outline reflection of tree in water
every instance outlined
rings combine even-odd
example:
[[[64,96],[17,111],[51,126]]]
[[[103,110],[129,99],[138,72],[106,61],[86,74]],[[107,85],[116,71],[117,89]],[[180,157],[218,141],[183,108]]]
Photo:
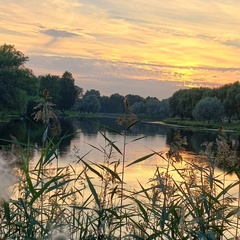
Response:
[[[41,126],[34,123],[26,119],[23,120],[13,120],[7,123],[1,123],[0,128],[0,133],[1,139],[7,140],[11,140],[11,136],[14,136],[18,141],[23,143],[27,143],[29,137],[31,143],[34,144],[41,145],[42,134],[44,130],[41,127]],[[1,144],[5,145],[6,143],[7,145],[6,141],[1,141]]]
[[[72,120],[68,118],[60,118],[61,132],[61,136],[60,134],[59,138],[62,138],[61,145],[60,143],[59,150],[59,154],[61,155],[62,153],[69,152],[70,144],[72,140],[73,139],[77,136],[75,136],[76,131]],[[65,138],[66,135],[70,135],[69,136]]]
[[[177,131],[180,131],[181,135],[186,137],[187,139],[187,143],[186,150],[189,151],[193,152],[198,153],[202,150],[202,144],[207,141],[208,142],[215,142],[218,134],[216,133],[218,132],[200,131],[186,130],[182,129],[180,130],[176,128],[169,128],[169,130],[167,133],[167,144],[169,145],[173,140],[174,133]]]
[[[179,130],[182,136],[186,136],[188,144],[186,147],[187,151],[198,153],[203,149],[202,144],[205,142],[216,142],[218,132],[201,131],[197,131],[174,128],[157,124],[140,122],[132,126],[129,130],[128,134],[149,136],[166,135],[166,144],[170,144],[173,140],[174,133]],[[77,137],[74,133],[79,132],[81,134],[94,136],[100,131],[110,131],[103,128],[106,126],[117,131],[121,132],[125,129],[118,124],[116,118],[61,118],[60,121],[62,130],[61,137],[67,134],[73,134],[73,135],[63,139],[59,149],[60,154],[68,151],[72,140]],[[25,119],[20,119],[5,123],[0,123],[0,133],[1,139],[11,140],[11,136],[13,136],[20,142],[27,143],[29,136],[31,144],[41,147],[42,145],[42,137],[45,130],[43,126],[39,123],[36,124],[29,120]],[[232,149],[240,152],[240,134],[234,133],[224,132],[224,136]],[[8,145],[7,141],[0,141],[0,145]]]
[[[240,152],[240,137],[239,133],[225,133],[225,136],[230,145],[232,149],[238,152]]]

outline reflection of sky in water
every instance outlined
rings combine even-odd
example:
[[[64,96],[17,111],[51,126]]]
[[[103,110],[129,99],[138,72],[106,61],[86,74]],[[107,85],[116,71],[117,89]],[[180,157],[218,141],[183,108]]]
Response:
[[[87,162],[91,162],[99,164],[103,164],[104,160],[104,153],[97,150],[102,148],[106,150],[109,149],[104,147],[107,143],[103,136],[98,132],[95,134],[91,134],[81,133],[77,134],[75,138],[72,138],[69,147],[65,148],[66,152],[61,152],[58,162],[59,166],[65,166],[71,164],[77,173],[82,170],[82,164],[76,164],[77,159],[75,155],[81,157],[87,154],[83,159]],[[125,181],[124,188],[130,191],[138,191],[141,189],[139,185],[138,181],[146,188],[151,187],[152,182],[148,182],[153,177],[157,167],[158,167],[160,172],[165,172],[167,167],[167,161],[163,160],[160,156],[155,155],[150,158],[138,163],[125,168],[124,183]],[[168,150],[167,139],[167,135],[157,134],[148,136],[137,141],[134,140],[144,136],[144,134],[129,134],[126,139],[127,144],[126,147],[126,153],[125,166],[140,158],[149,154],[153,151],[166,153]],[[210,171],[204,159],[198,157],[192,153],[184,151],[182,154],[183,159],[182,163],[174,163],[174,166],[178,169],[185,169],[196,164],[197,166],[205,168],[206,171]],[[169,173],[178,184],[190,181],[189,177],[192,173],[198,180],[202,171],[194,169],[190,171],[184,170],[185,175],[185,179],[181,178],[171,165]],[[215,168],[214,176],[219,180],[225,182],[225,188],[236,180],[236,176],[232,175],[227,175],[224,179],[224,174],[222,170]],[[116,146],[123,152],[123,136],[110,133],[107,133],[107,138],[113,141]],[[100,178],[88,170],[88,175],[93,183],[99,191],[102,184]],[[238,185],[229,191],[225,196],[226,197],[229,195],[237,197],[238,195]],[[109,161],[113,161],[120,160],[122,163],[122,156],[114,150],[113,156]],[[83,191],[85,197],[92,193],[87,189]],[[118,173],[120,173],[122,169],[121,164],[118,168]],[[39,155],[35,153],[34,159],[38,159]],[[56,160],[53,161],[53,167],[56,166]],[[200,180],[197,184],[201,184]],[[120,201],[116,198],[116,202]]]
[[[125,161],[126,165],[154,151],[163,151],[167,150],[166,143],[166,137],[161,135],[151,136],[135,141],[134,140],[138,138],[145,136],[143,135],[131,135],[126,138],[127,143],[125,150]],[[97,163],[104,163],[104,153],[94,148],[100,149],[109,143],[105,141],[103,136],[99,133],[92,135],[79,134],[77,139],[76,138],[71,141],[70,148],[72,152],[75,147],[79,150],[78,155],[82,156],[90,151],[90,153],[86,155],[84,159],[90,161]],[[161,161],[159,157],[154,156],[144,161],[129,167],[125,169],[125,180],[130,186],[135,187],[137,180],[141,181],[144,184],[152,177],[156,167]],[[123,136],[118,135],[114,134],[107,134],[107,137],[118,147],[121,152],[123,152],[124,139]],[[60,159],[61,164],[66,164],[72,162],[73,158],[70,157],[70,152],[63,154]],[[114,150],[111,161],[122,160],[122,156],[115,150]],[[120,168],[119,166],[119,171],[121,171]]]
[[[70,128],[70,124],[66,126],[66,130],[70,129],[74,132],[80,132],[65,142],[59,150],[59,156],[58,163],[55,158],[52,163],[52,167],[61,166],[66,166],[70,164],[77,173],[81,173],[83,164],[76,164],[77,156],[81,157],[85,155],[84,160],[89,163],[103,164],[105,159],[104,154],[96,149],[105,149],[107,142],[101,134],[99,130],[104,133],[103,129],[91,129],[91,124],[87,130],[82,127],[83,123],[76,125],[76,128]],[[149,155],[152,151],[161,152],[168,152],[169,144],[172,140],[173,133],[177,129],[166,129],[156,124],[141,124],[139,128],[133,128],[128,134],[126,139],[125,166],[144,156]],[[153,182],[149,182],[158,167],[160,172],[165,172],[167,167],[167,161],[156,155],[143,161],[125,168],[124,183],[124,187],[130,191],[136,190],[137,191],[141,189],[138,183],[138,181],[146,188],[150,187]],[[199,153],[199,147],[204,140],[213,141],[216,137],[216,133],[187,131],[181,129],[182,135],[187,137],[189,144],[187,149]],[[182,153],[183,163],[175,163],[175,168],[182,169],[188,167],[194,164],[201,167],[206,167],[206,162],[202,159],[198,159],[191,151]],[[225,188],[236,180],[236,176],[232,175],[228,175],[224,177],[224,173],[221,169],[215,168],[214,176],[219,180],[225,182]],[[122,152],[124,147],[123,136],[111,133],[107,131],[106,135]],[[101,179],[89,170],[87,173],[99,193],[102,185]],[[189,177],[182,179],[176,172],[171,165],[169,174],[173,177],[178,184],[190,181]],[[239,137],[232,135],[226,135],[228,140],[236,145],[239,143]],[[120,160],[122,163],[122,157],[115,149],[113,155],[109,162]],[[238,198],[238,185],[226,193],[225,198],[229,194]],[[192,171],[185,170],[185,175],[188,176],[192,173],[198,178],[202,172],[196,169]],[[36,163],[40,156],[38,152],[32,151],[33,157]],[[33,142],[36,147],[39,147],[40,143],[35,141],[35,139],[41,140],[41,136],[37,135]],[[21,133],[24,128],[17,128],[21,130],[16,138],[24,142],[20,137],[25,136]],[[90,193],[89,189],[81,190],[86,198]],[[122,170],[121,164],[116,171],[120,174]],[[10,131],[17,134],[15,128]],[[75,186],[83,187],[77,182]],[[78,201],[83,201],[80,196]],[[119,198],[115,201],[119,203]],[[31,130],[31,134],[35,133]],[[134,141],[139,138],[141,140]],[[91,165],[96,169],[95,165]],[[33,139],[34,135],[30,138]]]

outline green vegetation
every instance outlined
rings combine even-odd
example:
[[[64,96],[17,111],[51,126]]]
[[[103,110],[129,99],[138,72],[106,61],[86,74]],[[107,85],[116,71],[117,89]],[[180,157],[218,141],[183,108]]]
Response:
[[[240,83],[238,82],[211,89],[207,88],[182,89],[174,93],[170,98],[161,100],[161,101],[154,97],[150,97],[144,98],[138,95],[127,94],[125,97],[116,92],[109,96],[102,96],[98,90],[92,89],[86,91],[85,94],[81,87],[75,85],[75,80],[70,72],[65,71],[61,77],[56,75],[47,74],[36,77],[31,70],[26,68],[25,64],[28,59],[24,54],[18,51],[11,45],[3,44],[0,48],[0,88],[2,92],[0,99],[0,113],[2,117],[22,114],[31,117],[32,110],[43,93],[46,90],[54,106],[56,113],[64,114],[68,111],[74,111],[80,114],[124,114],[124,99],[127,99],[131,107],[131,111],[139,117],[144,117],[154,120],[162,120],[170,118],[180,118],[193,125],[198,125],[198,122],[194,123],[188,122],[189,120],[207,122],[212,124],[229,121],[229,123],[240,120]]]
[[[64,139],[70,137],[66,135],[57,140],[56,134],[49,138],[48,131],[48,123],[56,117],[51,111],[51,105],[46,93],[44,101],[40,101],[35,114],[36,120],[43,121],[47,128],[43,133],[42,144],[40,148],[31,145],[29,141],[23,144],[14,138],[9,142],[9,152],[5,149],[2,155],[0,167],[2,173],[0,177],[2,184],[0,195],[1,220],[0,239],[33,239],[117,239],[182,239],[237,239],[239,235],[240,188],[239,159],[236,153],[230,149],[223,135],[218,136],[215,143],[205,143],[205,152],[193,159],[184,159],[182,153],[187,140],[177,132],[167,153],[149,150],[149,154],[133,161],[126,166],[127,149],[132,143],[127,141],[129,129],[139,121],[131,111],[128,101],[124,101],[125,113],[118,119],[118,123],[124,126],[125,131],[119,132],[105,126],[105,131],[101,133],[105,141],[105,146],[94,146],[89,143],[91,147],[99,151],[103,157],[102,161],[87,161],[87,153],[82,153],[80,149],[75,149],[73,162],[65,166],[60,165],[58,158],[58,149]],[[146,186],[139,182],[139,189],[131,190],[125,182],[125,168],[132,168],[153,156],[159,157],[163,162],[155,171]],[[123,146],[120,146],[105,135],[108,130],[123,137]],[[221,176],[215,172],[217,167],[222,165],[231,171],[223,171]],[[13,194],[8,198],[6,192],[7,188],[15,183]],[[228,174],[234,174],[236,180],[230,183],[226,179]],[[40,153],[38,159],[32,159],[35,150]],[[5,161],[10,155],[14,159],[11,161]],[[135,138],[134,142],[140,140]]]
[[[0,99],[0,111],[1,115],[8,114],[14,114],[24,112],[27,110],[27,105],[31,98],[35,96],[38,92],[38,87],[39,83],[36,78],[33,74],[31,70],[24,67],[24,65],[28,58],[24,56],[21,52],[17,51],[12,45],[5,45],[0,46],[0,88],[1,92]]]
[[[196,128],[200,128],[217,131],[222,128],[226,131],[236,131],[236,132],[240,131],[240,123],[237,121],[232,121],[231,123],[225,122],[219,122],[215,123],[213,122],[207,122],[197,121],[185,120],[178,118],[168,118],[170,119],[165,119],[164,122],[165,124],[176,125],[176,127]]]
[[[240,82],[236,82],[232,84],[227,84],[218,88],[200,88],[188,89],[180,90],[174,93],[172,97],[169,98],[169,117],[176,117],[180,118],[184,120],[199,120],[211,122],[222,122],[227,120],[229,123],[233,120],[239,120],[240,92]]]
[[[134,95],[122,96],[116,93],[109,97],[103,96],[96,90],[90,90],[83,94],[83,90],[75,85],[73,75],[66,71],[62,77],[49,75],[36,77],[24,65],[28,58],[9,45],[2,45],[0,49],[0,87],[4,92],[1,97],[1,112],[18,114],[28,112],[33,120],[42,122],[43,129],[40,147],[30,144],[30,134],[27,142],[20,142],[13,135],[8,147],[4,146],[1,151],[0,166],[0,211],[0,239],[7,240],[68,239],[136,239],[140,240],[147,239],[187,239],[239,239],[240,187],[240,164],[238,155],[229,146],[221,131],[215,142],[203,144],[205,150],[193,159],[184,159],[183,151],[187,140],[177,132],[167,152],[154,151],[126,165],[127,149],[131,144],[128,140],[129,129],[140,121],[137,116],[149,116],[164,120],[168,115],[181,118],[181,125],[200,124],[200,122],[192,121],[193,117],[200,118],[202,126],[218,128],[227,126],[238,127],[231,120],[239,120],[239,83],[230,84],[217,89],[199,89],[179,90],[170,99],[159,101],[158,99],[149,97],[145,99]],[[88,153],[82,153],[80,149],[75,149],[74,161],[64,167],[59,161],[58,154],[62,142],[72,135],[66,134],[60,137],[61,128],[55,110],[63,112],[73,109],[80,112],[95,113],[101,111],[110,114],[122,114],[118,119],[118,123],[124,126],[124,131],[120,132],[105,126],[101,134],[105,141],[105,146],[90,146],[101,153],[102,160],[91,161],[87,159]],[[129,188],[125,182],[126,168],[132,168],[154,156],[164,161],[156,169],[146,186],[139,182],[139,188],[134,190]],[[110,131],[123,137],[123,142],[120,146],[105,134]],[[220,116],[230,122],[217,126]],[[235,180],[230,183],[226,180],[229,175],[235,176]],[[217,167],[224,167],[222,174],[216,173]],[[177,124],[180,120],[175,119],[166,121]],[[208,112],[221,109],[215,115]],[[14,187],[9,195],[9,187]],[[38,159],[33,158],[37,153]]]

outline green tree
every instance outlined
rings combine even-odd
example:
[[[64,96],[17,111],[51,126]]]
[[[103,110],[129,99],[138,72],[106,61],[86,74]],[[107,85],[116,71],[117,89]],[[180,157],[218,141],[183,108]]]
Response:
[[[87,90],[85,94],[84,93],[83,98],[87,97],[89,95],[95,95],[99,100],[101,96],[100,97],[100,92],[98,90],[90,89],[92,90]]]
[[[71,73],[66,71],[62,76],[59,81],[60,87],[59,94],[60,98],[58,104],[58,108],[63,112],[72,108],[73,107],[76,100],[82,93],[83,92],[82,88],[75,86],[75,81]]]
[[[182,89],[174,93],[172,97],[169,100],[169,107],[170,115],[171,117],[175,117],[177,116],[182,118],[183,119],[193,119],[192,113],[194,108],[198,102],[202,99],[203,96],[212,96],[213,92],[211,92],[209,88],[194,88],[190,89]]]
[[[60,77],[56,75],[52,75],[48,74],[47,75],[43,75],[39,76],[40,84],[39,88],[39,92],[42,93],[46,90],[48,91],[48,94],[51,98],[51,102],[55,104],[56,104],[59,102],[60,98]]]
[[[135,95],[129,94],[124,97],[127,98],[130,106],[131,106],[138,102],[143,102],[145,99],[142,97],[138,95]]]
[[[240,83],[238,82],[236,82],[230,86],[227,90],[226,99],[225,97],[224,101],[223,101],[227,117],[230,123],[233,116],[238,116],[236,117],[240,118],[240,96],[239,98],[240,92]]]
[[[25,55],[21,52],[16,50],[14,46],[15,45],[11,45],[3,44],[4,45],[0,46],[0,69],[14,69],[25,68],[24,65],[28,60],[28,57],[24,56]]]
[[[160,114],[161,111],[160,102],[157,98],[153,98],[150,97],[146,98],[146,100],[145,104],[146,114],[149,116],[147,117],[154,118],[158,118]]]
[[[109,97],[107,96],[101,96],[100,98],[101,112],[104,113],[108,113],[110,108]]]
[[[146,103],[144,102],[135,102],[131,107],[132,112],[138,115],[141,115],[146,113]]]
[[[0,111],[4,112],[25,113],[27,109],[27,105],[30,98],[38,94],[38,89],[39,83],[37,79],[34,75],[32,71],[24,66],[29,57],[25,57],[24,54],[16,50],[13,45],[5,45],[0,46],[0,89],[1,93],[0,98]]]
[[[100,102],[98,98],[95,94],[90,94],[83,98],[83,110],[90,113],[96,113],[100,111],[101,107]]]
[[[219,99],[215,97],[214,98],[210,97],[206,97],[202,99],[196,104],[196,105],[193,111],[193,115],[195,119],[195,120],[204,121],[202,122],[209,121],[207,122],[214,121],[220,121],[224,115],[224,109],[223,105]]]
[[[186,92],[189,90],[186,89],[181,89],[177,91],[176,91],[169,100],[169,106],[170,116],[173,117],[179,117],[183,118],[184,116],[182,112],[181,113],[180,104],[181,100]]]
[[[125,100],[124,96],[121,95],[117,93],[113,94],[109,97],[109,108],[108,108],[110,113],[124,113],[125,111],[124,102],[124,98]]]

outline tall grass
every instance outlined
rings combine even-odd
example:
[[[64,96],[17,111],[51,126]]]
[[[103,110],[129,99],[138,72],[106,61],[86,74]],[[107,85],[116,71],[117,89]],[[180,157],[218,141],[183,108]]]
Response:
[[[128,143],[128,130],[140,121],[130,112],[126,101],[126,114],[118,120],[124,127],[124,132],[119,132],[105,126],[105,131],[101,133],[105,141],[105,146],[90,146],[102,154],[103,160],[91,161],[87,160],[88,153],[81,153],[81,149],[76,149],[74,162],[66,166],[58,166],[58,149],[62,141],[70,135],[66,135],[55,141],[51,138],[44,137],[43,147],[39,148],[32,146],[29,139],[27,143],[21,143],[14,139],[8,142],[17,147],[17,156],[15,174],[19,179],[8,199],[1,194],[0,239],[53,239],[57,240],[64,239],[179,239],[239,239],[239,191],[235,195],[235,188],[239,189],[239,158],[230,148],[223,136],[219,136],[216,143],[204,143],[205,148],[202,154],[190,159],[184,159],[184,147],[187,143],[180,133],[176,133],[174,139],[167,152],[151,151],[146,155],[126,165]],[[167,163],[158,166],[146,186],[139,180],[139,190],[130,190],[125,180],[125,170],[145,161],[154,156]],[[123,137],[123,146],[119,146],[106,135],[109,130]],[[216,167],[222,165],[227,166],[222,176],[216,175]],[[234,174],[238,177],[235,182],[228,184],[226,180],[229,174]],[[39,159],[33,161],[32,156],[33,150],[40,153]],[[8,168],[1,164],[1,171]]]

